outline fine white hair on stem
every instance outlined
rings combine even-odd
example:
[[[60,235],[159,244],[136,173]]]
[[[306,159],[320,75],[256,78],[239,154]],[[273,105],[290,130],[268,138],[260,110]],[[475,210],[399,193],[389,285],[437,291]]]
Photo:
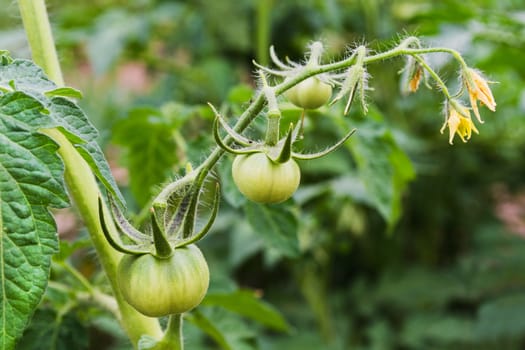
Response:
[[[265,66],[261,65],[255,61],[252,61],[255,66],[259,69],[265,72],[273,75],[285,77],[285,76],[290,75],[285,71],[281,71],[269,68]]]
[[[273,44],[270,48],[269,53],[270,51],[270,57],[273,63],[278,67],[284,70],[290,69],[290,67],[283,63],[278,57],[275,52],[275,50]]]

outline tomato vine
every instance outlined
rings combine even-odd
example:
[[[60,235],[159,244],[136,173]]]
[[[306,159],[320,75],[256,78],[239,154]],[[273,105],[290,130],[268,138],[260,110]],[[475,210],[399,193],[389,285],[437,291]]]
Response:
[[[281,61],[271,47],[268,55],[276,69],[257,63],[259,90],[232,127],[211,104],[214,115],[213,135],[217,145],[205,159],[194,168],[189,164],[185,175],[164,187],[145,209],[148,220],[144,233],[134,227],[125,218],[123,202],[114,186],[102,181],[108,195],[100,190],[95,177],[101,170],[89,163],[89,150],[83,149],[72,141],[81,137],[51,123],[37,131],[55,141],[65,169],[64,177],[69,193],[85,223],[104,270],[111,284],[118,307],[118,317],[134,345],[155,349],[169,348],[182,349],[182,314],[194,308],[202,301],[209,285],[209,271],[205,258],[195,244],[207,234],[217,215],[220,191],[216,184],[211,213],[202,230],[195,230],[203,186],[220,158],[229,152],[236,155],[232,168],[233,180],[243,194],[253,201],[261,203],[278,203],[291,198],[299,186],[301,175],[296,160],[310,160],[324,156],[340,147],[354,134],[355,130],[347,130],[342,137],[326,150],[315,153],[297,152],[296,142],[302,138],[303,121],[292,123],[281,136],[281,114],[279,99],[286,98],[301,109],[314,109],[346,99],[344,114],[348,113],[355,99],[360,102],[362,112],[367,113],[368,65],[401,56],[408,57],[403,78],[408,91],[415,92],[423,80],[427,86],[431,79],[445,99],[445,122],[440,132],[448,127],[450,144],[457,133],[464,142],[468,140],[473,132],[478,132],[468,108],[460,99],[464,90],[468,92],[470,105],[477,120],[481,122],[477,102],[494,112],[496,104],[486,80],[478,71],[468,66],[459,53],[451,48],[424,48],[418,38],[410,36],[386,52],[370,53],[364,45],[350,50],[344,58],[332,63],[323,63],[324,47],[319,41],[310,45],[305,64]],[[43,0],[19,0],[20,10],[35,62],[41,66],[55,85],[44,92],[51,95],[74,91],[65,88]],[[425,54],[449,53],[460,66],[460,85],[465,88],[453,95],[445,83],[427,62]],[[242,133],[261,115],[268,122],[264,141],[251,140]],[[151,317],[171,316],[168,325],[163,331],[158,321]],[[18,91],[14,83],[9,83],[13,91],[5,88],[9,93]],[[88,288],[88,292],[98,296],[97,292]]]

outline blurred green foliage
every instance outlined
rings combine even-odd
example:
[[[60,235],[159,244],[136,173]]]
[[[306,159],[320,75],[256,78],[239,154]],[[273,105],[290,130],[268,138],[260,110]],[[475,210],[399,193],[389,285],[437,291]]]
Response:
[[[262,53],[273,43],[279,55],[301,60],[306,43],[321,37],[332,56],[340,57],[346,49],[364,41],[371,50],[384,50],[405,33],[416,34],[430,44],[455,48],[498,84],[491,85],[498,105],[496,114],[481,111],[485,122],[469,143],[449,146],[447,136],[438,132],[444,119],[440,94],[423,88],[412,96],[400,95],[398,71],[403,67],[401,60],[370,66],[370,113],[364,117],[356,107],[346,120],[338,106],[308,115],[304,148],[322,148],[352,126],[359,129],[343,149],[323,159],[302,163],[302,184],[293,201],[269,208],[245,202],[230,181],[230,158],[222,159],[215,174],[222,182],[223,202],[213,233],[201,243],[212,270],[212,286],[209,301],[188,317],[186,336],[188,349],[229,349],[452,349],[522,349],[525,345],[525,240],[507,227],[496,209],[505,204],[522,212],[522,230],[525,225],[525,204],[513,201],[512,194],[523,191],[525,142],[525,7],[521,0],[358,0],[222,1],[100,0],[63,2],[53,0],[48,3],[67,82],[83,92],[82,106],[101,132],[100,145],[119,154],[117,162],[129,170],[129,180],[120,183],[133,211],[137,214],[161,184],[179,174],[188,160],[197,165],[211,148],[211,113],[205,104],[211,101],[230,118],[238,116],[252,95],[253,79],[252,59],[267,60]],[[127,348],[115,321],[100,311],[61,300],[51,289],[19,349],[36,349],[30,339],[59,339],[53,349],[72,348]],[[0,5],[0,48],[11,50],[13,56],[28,56],[15,6],[6,0]],[[221,293],[241,293],[238,288],[255,290],[287,320],[255,319],[230,299],[214,306]],[[69,257],[92,281],[104,285],[91,253],[77,253]],[[453,87],[458,68],[444,55],[430,58],[432,64]],[[293,121],[300,113],[283,101],[283,116]],[[258,137],[263,126],[256,123],[248,132]],[[60,270],[55,270],[53,279],[61,279]],[[496,196],[502,191],[511,193],[508,197]],[[226,312],[230,304],[238,313]],[[207,329],[207,336],[194,325]]]

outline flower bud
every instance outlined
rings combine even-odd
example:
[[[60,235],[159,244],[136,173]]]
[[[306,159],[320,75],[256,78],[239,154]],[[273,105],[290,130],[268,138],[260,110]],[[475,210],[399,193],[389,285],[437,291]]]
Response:
[[[415,60],[412,56],[408,56],[405,66],[401,72],[402,74],[401,81],[401,92],[405,95],[416,92],[418,89],[422,78],[424,74],[423,68],[420,63]]]

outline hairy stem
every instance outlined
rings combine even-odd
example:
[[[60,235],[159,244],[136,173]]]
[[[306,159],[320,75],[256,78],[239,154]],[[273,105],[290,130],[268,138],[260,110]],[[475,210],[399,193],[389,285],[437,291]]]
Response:
[[[120,320],[133,344],[137,344],[143,333],[158,338],[163,334],[157,320],[145,317],[125,302],[117,286],[116,277],[117,268],[121,255],[112,248],[103,235],[98,214],[98,200],[100,193],[96,180],[89,166],[65,136],[57,129],[47,129],[41,131],[54,140],[59,146],[58,152],[65,165],[65,179],[70,194],[76,205],[96,249],[102,266],[112,286],[120,311]],[[41,66],[49,77],[59,86],[63,86],[64,84],[52,36],[44,0],[19,0],[19,8],[32,52],[34,61]]]
[[[268,120],[267,128],[266,133],[265,140],[265,144],[269,146],[274,146],[278,143],[280,134],[279,136],[280,118],[281,118],[280,114],[268,114],[267,120]]]
[[[443,81],[439,76],[425,61],[425,60],[418,55],[413,55],[414,59],[423,67],[425,68],[430,75],[435,81],[438,86],[445,96],[450,100],[451,96],[448,89]]]
[[[278,96],[309,77],[323,73],[336,72],[346,69],[353,65],[358,61],[364,65],[370,64],[405,55],[416,56],[429,53],[447,53],[451,55],[459,62],[462,67],[466,67],[466,63],[458,52],[452,49],[440,47],[436,48],[411,48],[412,45],[420,43],[416,37],[408,37],[397,46],[387,51],[373,55],[363,57],[364,47],[359,47],[358,55],[352,55],[347,58],[337,62],[326,64],[322,64],[311,66],[291,78],[286,80],[279,84],[271,87],[274,94]],[[263,87],[257,94],[246,110],[241,114],[233,128],[236,132],[240,133],[247,128],[250,124],[259,114],[267,104]],[[225,150],[217,146],[195,171],[208,173],[220,159],[224,155]],[[153,203],[160,204],[165,204],[167,199],[178,187],[177,182],[167,185],[158,196],[153,201]],[[425,63],[424,65],[431,75],[437,82],[446,96],[449,97],[448,90],[437,74]],[[223,141],[224,144],[228,145],[235,141],[228,134]],[[178,181],[191,182],[195,178],[187,175]]]

